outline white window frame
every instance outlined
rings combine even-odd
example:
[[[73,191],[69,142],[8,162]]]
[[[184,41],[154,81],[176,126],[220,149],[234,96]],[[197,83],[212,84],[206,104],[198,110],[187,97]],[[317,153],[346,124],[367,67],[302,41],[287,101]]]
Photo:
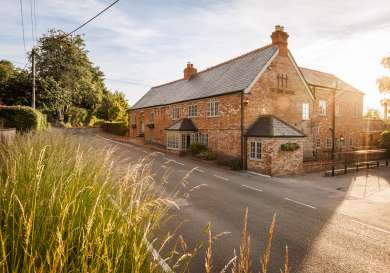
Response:
[[[302,105],[302,120],[309,120],[310,118],[310,104],[306,102],[303,102]]]
[[[180,143],[179,143],[181,139],[179,134],[172,133],[168,133],[167,135],[166,144],[168,149],[179,150],[180,146]]]
[[[172,111],[172,120],[176,120],[180,119],[180,107],[178,106],[173,106]]]
[[[320,138],[316,138],[316,143],[315,141],[316,148],[321,148],[321,139]]]
[[[250,147],[249,156],[250,160],[261,160],[262,156],[261,155],[262,150],[261,152],[262,147],[261,146],[261,142],[259,141],[250,141]]]
[[[198,115],[198,109],[197,104],[190,104],[188,107],[188,117],[197,117]]]
[[[218,117],[219,115],[219,101],[217,100],[211,100],[213,101],[209,101],[207,105],[207,109],[206,116],[209,117]]]
[[[327,138],[326,141],[326,147],[328,148],[332,148],[333,143],[332,138]]]
[[[132,113],[130,119],[131,119],[130,123],[132,124],[130,125],[135,125],[136,123],[136,114],[134,113]]]
[[[155,112],[150,112],[149,117],[149,122],[150,124],[154,124],[155,118]]]
[[[326,116],[327,114],[327,101],[323,99],[319,100],[319,114],[322,116]]]

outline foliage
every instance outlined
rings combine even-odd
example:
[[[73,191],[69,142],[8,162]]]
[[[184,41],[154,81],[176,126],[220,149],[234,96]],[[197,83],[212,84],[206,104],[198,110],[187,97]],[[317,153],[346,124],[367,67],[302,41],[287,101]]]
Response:
[[[34,129],[43,129],[47,127],[46,116],[40,112],[30,107],[24,106],[0,106],[0,119],[4,120],[4,126],[10,128],[15,128],[20,131],[28,131]]]
[[[390,93],[390,77],[386,76],[384,76],[377,80],[378,84],[379,90],[384,93]],[[385,68],[390,70],[390,56],[388,57],[384,57],[381,62],[381,63],[383,66]]]
[[[295,151],[299,149],[300,147],[298,143],[286,142],[288,143],[281,144],[281,150],[284,151]]]
[[[107,121],[105,121],[105,120],[97,118],[96,116],[92,116],[90,120],[89,119],[88,127],[100,126]]]
[[[195,156],[203,152],[207,152],[207,150],[208,150],[206,146],[200,143],[195,142],[191,144],[190,147],[191,154]]]
[[[230,169],[235,170],[241,170],[242,168],[242,164],[241,160],[237,159],[226,159],[218,158],[217,160],[217,164],[224,166],[228,166]]]
[[[112,121],[116,121],[120,120],[124,121],[127,120],[127,114],[128,104],[126,99],[124,93],[117,91],[113,93],[109,91],[107,91],[107,92],[104,96],[102,102],[97,111],[97,117],[107,120]]]
[[[367,112],[364,117],[366,118],[375,119],[380,119],[380,111],[376,109],[371,108],[367,110]]]
[[[5,82],[15,73],[15,69],[13,65],[10,61],[6,60],[0,60],[0,82]]]
[[[127,135],[129,129],[126,122],[106,122],[102,124],[102,129],[105,131],[116,135],[123,136]]]
[[[385,130],[387,131],[382,132],[381,137],[379,141],[380,146],[385,149],[386,149],[388,156],[390,156],[390,130]]]
[[[208,151],[203,151],[198,154],[197,157],[198,157],[205,160],[216,160],[217,156],[216,154],[211,151],[207,150]]]
[[[33,134],[18,135],[13,144],[0,146],[0,208],[0,271],[5,272],[132,272],[136,273],[147,272],[161,272],[159,267],[150,254],[147,241],[153,241],[155,231],[167,209],[168,200],[160,198],[154,189],[154,183],[141,165],[133,165],[123,177],[113,172],[110,156],[111,150],[96,149],[97,144],[84,142],[81,138],[68,134],[48,132],[40,132]]]
[[[3,102],[7,105],[21,105],[32,106],[32,80],[29,74],[26,70],[21,70],[19,71],[15,71],[7,80],[0,83],[0,97]],[[36,90],[40,89],[39,82]]]
[[[72,106],[72,107],[69,108],[66,121],[69,122],[72,126],[77,127],[82,127],[86,121],[88,114],[87,110],[82,108]]]

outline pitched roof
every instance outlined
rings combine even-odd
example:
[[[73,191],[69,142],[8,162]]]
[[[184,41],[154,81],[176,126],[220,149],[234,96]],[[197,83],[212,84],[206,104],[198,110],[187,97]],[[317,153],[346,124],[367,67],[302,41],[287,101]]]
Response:
[[[176,122],[166,129],[166,130],[173,131],[197,131],[197,127],[194,124],[191,119],[187,118],[184,118]]]
[[[311,69],[299,67],[302,72],[305,78],[308,83],[313,85],[331,88],[335,88],[337,83],[337,88],[342,90],[346,90],[355,92],[364,93],[347,83],[343,81],[334,75],[332,74],[319,71]]]
[[[162,85],[151,88],[131,109],[137,109],[160,105],[165,105],[178,102],[207,97],[221,95],[244,90],[254,81],[256,77],[262,70],[277,51],[277,47],[271,45],[255,50],[200,72],[194,76],[189,80],[182,79]]]
[[[305,134],[289,124],[274,116],[270,115],[263,115],[258,118],[251,126],[248,130],[246,135],[256,137],[305,137]]]

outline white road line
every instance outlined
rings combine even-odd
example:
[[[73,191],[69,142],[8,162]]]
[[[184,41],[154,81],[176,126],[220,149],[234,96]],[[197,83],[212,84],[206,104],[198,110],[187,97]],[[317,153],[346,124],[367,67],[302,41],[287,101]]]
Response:
[[[197,167],[195,167],[194,170],[201,173],[205,173],[205,171]]]
[[[167,157],[163,157],[163,159],[168,160],[170,161],[171,159]]]
[[[185,164],[181,162],[179,162],[175,160],[173,160],[174,163],[184,166]]]
[[[262,192],[263,192],[263,190],[253,187],[243,184],[241,186],[255,191]]]
[[[221,179],[225,181],[229,181],[229,179],[225,177],[214,174],[214,177]]]
[[[390,234],[390,231],[377,227],[367,224],[363,223],[359,221],[351,219],[353,220],[350,221],[352,221],[359,224],[370,228],[384,233]]]
[[[284,197],[284,199],[297,204],[308,207],[314,209],[316,209],[316,207],[303,203],[299,201],[294,200],[286,197],[285,199]]]
[[[256,172],[251,171],[247,171],[247,173],[254,175],[259,176],[270,178],[271,176],[263,174]]]

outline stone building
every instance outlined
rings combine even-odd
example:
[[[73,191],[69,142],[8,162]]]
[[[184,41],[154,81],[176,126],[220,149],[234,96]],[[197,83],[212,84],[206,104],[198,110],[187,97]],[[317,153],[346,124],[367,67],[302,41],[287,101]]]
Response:
[[[363,93],[331,74],[299,67],[288,49],[288,35],[281,26],[276,26],[271,36],[273,43],[199,72],[191,63],[187,64],[181,79],[151,88],[129,111],[129,137],[142,139],[146,143],[152,143],[163,146],[172,151],[180,151],[189,149],[190,145],[195,142],[202,143],[219,156],[228,159],[240,160],[244,169],[253,170],[272,175],[279,175],[302,172],[302,160],[315,157],[319,151],[342,149],[352,149],[359,146],[363,101]]]

